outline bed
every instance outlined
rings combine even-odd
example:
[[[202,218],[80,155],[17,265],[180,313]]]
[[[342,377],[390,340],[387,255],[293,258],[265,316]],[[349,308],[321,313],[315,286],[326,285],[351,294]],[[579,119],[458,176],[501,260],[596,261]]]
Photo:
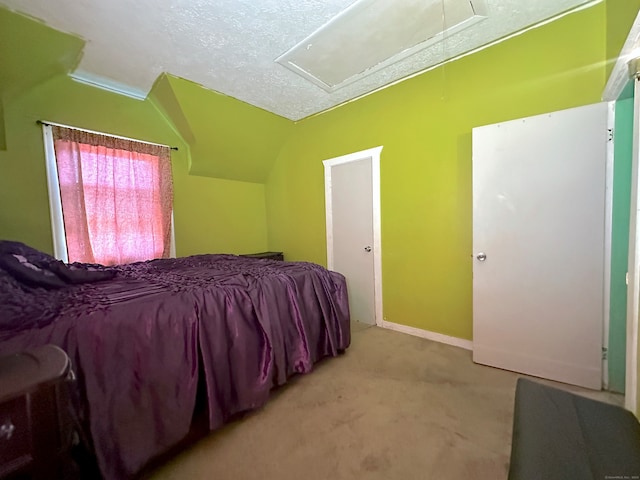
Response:
[[[193,415],[199,380],[206,386],[209,429],[218,428],[237,413],[263,406],[273,387],[285,383],[293,374],[309,372],[317,360],[343,352],[350,344],[349,311],[345,277],[312,263],[263,260],[227,255],[203,255],[174,259],[155,260],[113,267],[80,264],[66,265],[19,242],[0,242],[0,356],[47,344],[55,344],[67,351],[77,377],[75,411],[87,433],[102,474],[106,479],[130,478],[151,459],[177,443],[188,433]]]

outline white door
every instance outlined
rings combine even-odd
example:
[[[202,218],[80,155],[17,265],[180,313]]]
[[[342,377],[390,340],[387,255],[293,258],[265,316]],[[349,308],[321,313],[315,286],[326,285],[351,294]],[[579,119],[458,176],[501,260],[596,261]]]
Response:
[[[608,132],[608,104],[603,103],[473,129],[473,358],[475,362],[540,377],[597,389],[602,385],[602,344],[604,309],[605,221],[605,186]]]
[[[341,273],[347,278],[351,319],[366,324],[376,324],[376,258],[379,254],[379,241],[376,237],[376,224],[379,219],[379,213],[376,208],[376,199],[379,195],[375,172],[374,152],[366,151],[325,161],[325,171],[327,218],[328,268]]]

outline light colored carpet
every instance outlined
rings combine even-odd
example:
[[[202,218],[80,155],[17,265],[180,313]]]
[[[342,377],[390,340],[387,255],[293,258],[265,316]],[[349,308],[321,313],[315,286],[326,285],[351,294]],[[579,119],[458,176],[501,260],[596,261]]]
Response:
[[[365,328],[358,326],[353,333],[352,345],[344,355],[321,362],[311,374],[297,377],[286,386],[273,393],[271,400],[265,407],[213,433],[156,470],[148,478],[154,480],[202,479],[231,480],[328,480],[369,479],[373,480],[454,479],[506,479],[508,467],[514,395],[517,374],[474,364],[471,360],[471,352],[375,327]],[[621,396],[590,391],[589,396],[620,404]]]

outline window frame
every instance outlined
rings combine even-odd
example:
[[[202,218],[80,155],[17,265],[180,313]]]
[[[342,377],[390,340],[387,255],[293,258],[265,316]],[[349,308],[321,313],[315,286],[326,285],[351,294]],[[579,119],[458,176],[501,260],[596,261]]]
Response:
[[[52,128],[53,123],[42,123],[47,181],[51,226],[55,258],[68,264],[68,253],[62,206],[60,189]],[[170,258],[176,258],[175,234],[174,223],[174,211],[172,208],[171,215],[170,240]],[[100,132],[85,130],[89,132],[107,136],[115,136]],[[63,125],[59,125],[68,128],[77,128]],[[130,139],[136,141],[141,140]]]

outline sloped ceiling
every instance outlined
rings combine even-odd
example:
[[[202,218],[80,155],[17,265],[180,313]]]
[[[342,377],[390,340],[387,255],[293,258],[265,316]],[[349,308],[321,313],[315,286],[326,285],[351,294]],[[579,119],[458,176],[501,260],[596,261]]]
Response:
[[[328,92],[277,63],[275,59],[353,4],[353,0],[188,0],[59,0],[55,2],[48,0],[0,0],[0,4],[41,19],[53,27],[79,36],[87,41],[82,59],[73,74],[79,78],[145,97],[160,74],[165,72],[200,84],[208,88],[293,120],[297,120],[339,104],[413,73],[575,7],[593,3],[589,0],[471,0],[485,5],[487,18],[472,27],[446,37],[445,40],[335,91]],[[363,43],[358,48],[369,48],[363,31]],[[404,2],[410,0],[376,0],[380,2]]]
[[[264,183],[282,144],[293,127],[292,121],[183,79],[164,74],[158,78],[145,102],[154,106],[188,146],[189,174],[248,182]],[[77,85],[68,79],[67,74],[75,68],[83,50],[84,40],[56,30],[36,20],[0,7],[0,151],[12,147],[6,144],[4,108],[21,97],[54,85],[56,79],[65,79],[64,85]],[[68,96],[68,90],[63,90],[59,95]],[[62,121],[53,117],[42,120]],[[137,100],[123,99],[135,104]],[[86,91],[91,89],[76,84]],[[87,127],[81,124],[73,126]]]
[[[191,164],[189,170],[191,174],[259,183],[264,183],[281,146],[293,127],[293,122],[284,118],[221,94],[212,92],[197,84],[169,75],[163,75],[156,82],[149,97],[171,123],[175,130],[190,144]]]
[[[84,45],[84,41],[75,36],[58,32],[39,22],[20,15],[16,15],[4,9],[0,9],[0,93],[1,97],[15,96],[58,74],[64,74],[74,70],[81,58]],[[24,58],[25,52],[29,52],[29,59]]]
[[[41,23],[0,8],[0,150],[6,149],[6,143],[4,123],[4,104],[7,98],[21,94],[57,74],[65,74],[75,68],[80,60],[84,42],[76,37],[58,32]],[[29,52],[29,59],[25,60],[25,52]]]

